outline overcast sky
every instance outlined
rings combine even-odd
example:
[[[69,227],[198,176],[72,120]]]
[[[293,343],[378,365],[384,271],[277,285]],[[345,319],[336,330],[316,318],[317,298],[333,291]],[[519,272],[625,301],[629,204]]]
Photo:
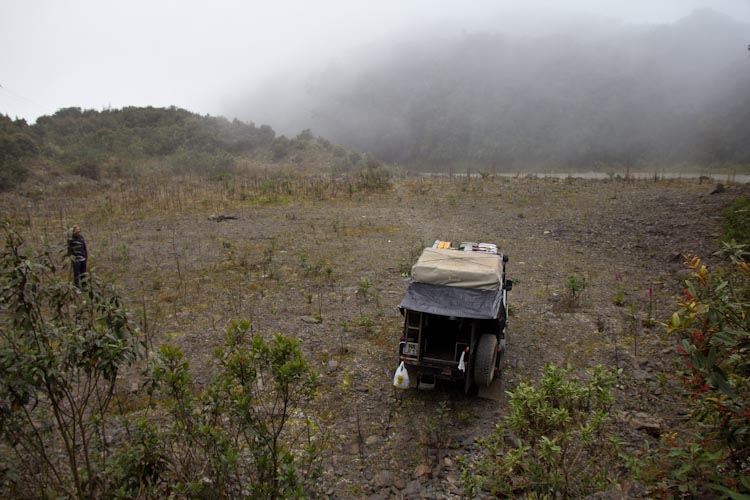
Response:
[[[412,33],[434,30],[528,32],[551,30],[558,22],[580,16],[632,24],[670,23],[701,7],[710,7],[750,24],[750,0],[486,0],[269,0],[169,0],[87,1],[41,0],[0,0],[0,113],[30,120],[68,106],[98,109],[128,106],[178,106],[202,114],[220,114],[233,118],[232,109],[224,109],[225,103],[291,68],[311,69],[352,49]],[[523,4],[523,12],[513,5]]]

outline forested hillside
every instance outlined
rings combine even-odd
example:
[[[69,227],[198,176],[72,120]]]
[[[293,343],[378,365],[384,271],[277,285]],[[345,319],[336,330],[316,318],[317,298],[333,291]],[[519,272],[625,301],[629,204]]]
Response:
[[[63,108],[53,115],[40,117],[33,126],[22,120],[12,120],[6,116],[0,116],[0,189],[9,189],[36,172],[43,170],[58,174],[74,174],[93,179],[105,177],[125,177],[157,172],[213,175],[232,172],[247,163],[286,163],[303,166],[324,166],[340,172],[350,169],[379,167],[379,161],[347,151],[321,138],[315,138],[307,129],[291,139],[277,135],[271,127],[218,117],[203,116],[178,108],[128,107],[123,109],[85,110],[78,108]]]
[[[515,170],[538,167],[587,168],[619,166],[644,167],[733,166],[750,164],[750,59],[748,52],[750,27],[706,8],[670,25],[642,26],[591,23],[541,36],[503,35],[502,29],[451,36],[414,37],[356,55],[312,77],[286,117],[261,113],[263,103],[283,103],[292,99],[269,90],[249,99],[248,110],[278,127],[307,128],[348,147],[371,152],[384,160],[427,169],[471,166]]]

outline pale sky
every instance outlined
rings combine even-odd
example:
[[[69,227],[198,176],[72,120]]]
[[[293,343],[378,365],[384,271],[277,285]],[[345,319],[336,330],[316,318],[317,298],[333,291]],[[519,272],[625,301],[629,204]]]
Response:
[[[293,69],[312,69],[356,47],[383,42],[406,33],[435,30],[478,31],[548,31],[559,20],[580,15],[631,24],[671,23],[699,7],[709,7],[750,24],[750,0],[525,0],[471,0],[460,2],[453,0],[210,0],[127,0],[0,0],[0,113],[33,121],[38,117],[71,106],[93,109],[129,106],[178,106],[200,114],[234,116],[221,105],[268,80],[273,75]]]

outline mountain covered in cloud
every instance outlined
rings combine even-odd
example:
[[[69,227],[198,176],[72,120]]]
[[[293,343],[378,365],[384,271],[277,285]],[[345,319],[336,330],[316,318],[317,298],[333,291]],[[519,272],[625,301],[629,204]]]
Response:
[[[708,166],[750,164],[750,27],[713,10],[701,9],[670,25],[638,26],[601,22],[535,35],[506,35],[500,30],[440,36],[436,34],[408,37],[361,50],[301,80],[286,77],[232,106],[238,116],[264,121],[289,131],[308,128],[334,142],[371,153],[384,160],[422,169],[465,168],[515,170],[527,167],[602,168],[614,165],[653,167],[696,164]]]

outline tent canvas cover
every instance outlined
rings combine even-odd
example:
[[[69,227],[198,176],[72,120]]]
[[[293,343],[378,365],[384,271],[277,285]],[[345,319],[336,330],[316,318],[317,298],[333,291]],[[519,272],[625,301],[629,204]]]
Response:
[[[433,285],[441,285],[478,290],[496,291],[500,290],[502,285],[503,264],[502,255],[476,252],[467,252],[445,249],[425,248],[417,262],[412,268],[412,281]]]
[[[413,282],[409,287],[399,306],[402,310],[405,309],[444,316],[483,319],[492,319],[497,318],[502,305],[503,291],[480,290],[452,287]]]

